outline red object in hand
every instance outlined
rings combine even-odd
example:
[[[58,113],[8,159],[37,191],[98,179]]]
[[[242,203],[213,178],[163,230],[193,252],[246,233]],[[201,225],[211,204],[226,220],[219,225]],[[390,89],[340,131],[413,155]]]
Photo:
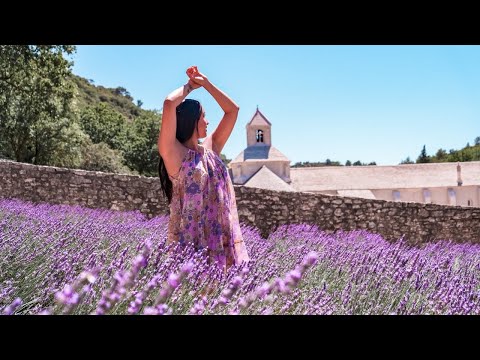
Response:
[[[188,68],[186,72],[187,76],[190,78],[194,77],[199,74],[198,71],[197,66],[192,66]]]

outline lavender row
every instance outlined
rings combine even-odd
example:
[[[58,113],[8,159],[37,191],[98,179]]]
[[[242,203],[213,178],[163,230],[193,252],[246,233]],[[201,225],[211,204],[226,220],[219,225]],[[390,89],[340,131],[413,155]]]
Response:
[[[395,242],[387,242],[380,236],[363,231],[341,232],[329,234],[309,225],[282,226],[264,240],[254,228],[242,225],[242,231],[251,259],[249,264],[233,267],[225,274],[208,262],[205,254],[190,247],[166,246],[168,217],[159,217],[148,220],[139,212],[119,212],[62,205],[35,204],[14,200],[0,200],[0,311],[6,314],[316,314],[480,314],[479,294],[480,247],[472,244],[455,244],[448,241],[426,244],[420,247],[410,247],[401,239]]]

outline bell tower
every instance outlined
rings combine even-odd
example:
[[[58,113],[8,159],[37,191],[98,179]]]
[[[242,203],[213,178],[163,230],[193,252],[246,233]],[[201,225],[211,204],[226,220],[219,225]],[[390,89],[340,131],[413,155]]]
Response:
[[[271,135],[271,127],[272,125],[260,111],[257,105],[257,110],[252,119],[246,126],[247,132],[247,146],[272,146]]]

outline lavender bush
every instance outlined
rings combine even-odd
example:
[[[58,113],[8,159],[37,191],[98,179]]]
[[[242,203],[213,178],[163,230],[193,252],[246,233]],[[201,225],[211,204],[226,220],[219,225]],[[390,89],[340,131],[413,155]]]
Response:
[[[0,314],[6,314],[232,314],[480,314],[480,246],[472,244],[456,244],[446,241],[426,244],[421,247],[410,247],[401,239],[393,243],[387,242],[380,236],[361,231],[326,233],[311,225],[282,226],[264,240],[254,228],[241,225],[251,260],[248,265],[232,267],[226,274],[209,264],[204,253],[196,251],[190,246],[166,246],[168,217],[159,217],[148,220],[139,212],[119,212],[62,205],[35,204],[14,200],[0,200]]]

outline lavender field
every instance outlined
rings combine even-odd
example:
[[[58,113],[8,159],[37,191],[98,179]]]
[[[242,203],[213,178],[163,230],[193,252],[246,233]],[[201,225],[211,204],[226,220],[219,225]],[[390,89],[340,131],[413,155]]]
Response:
[[[446,241],[428,244],[421,247],[410,247],[401,239],[391,244],[379,236],[363,231],[328,234],[308,225],[293,225],[280,227],[266,239],[261,238],[255,229],[241,226],[252,261],[246,266],[231,268],[227,274],[208,264],[204,253],[196,252],[190,247],[165,246],[168,217],[159,217],[149,220],[139,212],[117,212],[62,205],[33,204],[16,200],[0,200],[0,314],[293,314],[480,314],[480,246],[471,244],[454,244]]]

